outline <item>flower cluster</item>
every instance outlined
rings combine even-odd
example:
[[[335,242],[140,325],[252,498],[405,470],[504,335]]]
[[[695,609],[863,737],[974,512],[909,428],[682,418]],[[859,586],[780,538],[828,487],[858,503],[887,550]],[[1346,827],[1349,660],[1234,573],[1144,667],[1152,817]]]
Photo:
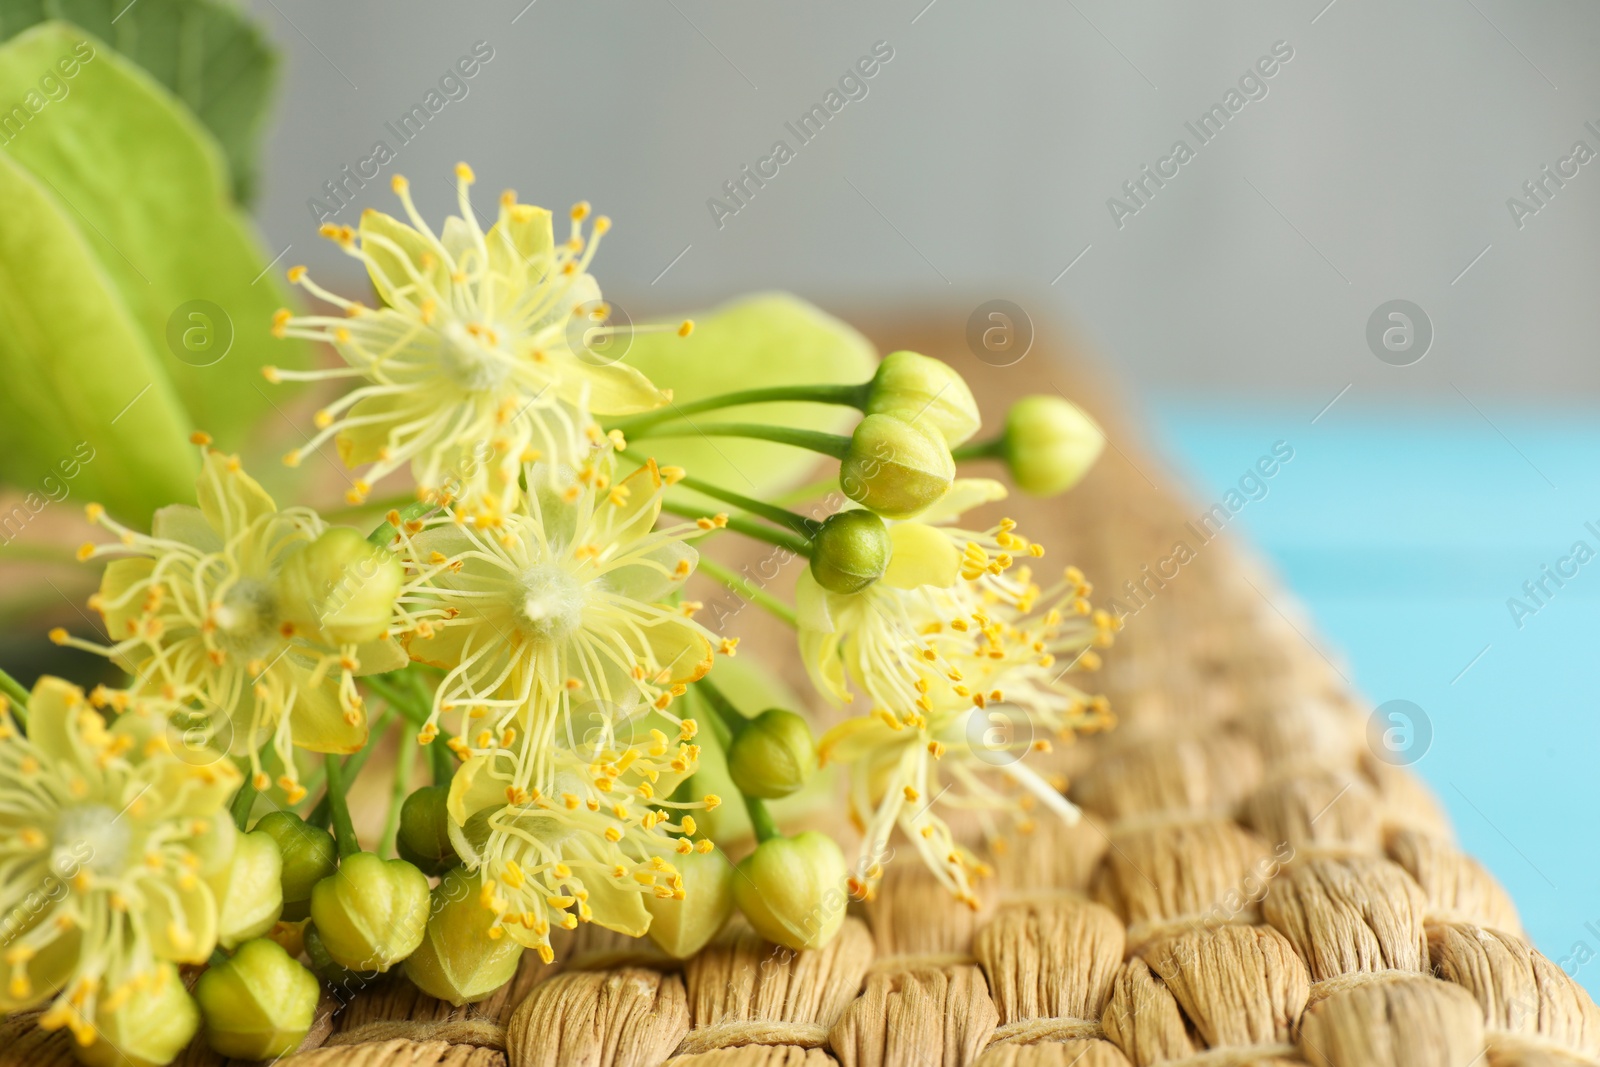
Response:
[[[78,555],[108,562],[91,604],[105,624],[105,642],[53,631],[55,642],[107,656],[130,680],[88,693],[46,678],[14,719],[0,707],[0,944],[7,1010],[48,1003],[44,1025],[69,1028],[96,1061],[170,1062],[201,1024],[214,1051],[267,1060],[295,1048],[310,1026],[320,989],[400,966],[424,992],[459,1003],[484,998],[509,979],[524,948],[553,960],[552,932],[591,922],[687,957],[711,940],[736,905],[763,936],[797,950],[823,946],[843,924],[847,895],[870,897],[896,827],[955,896],[975,905],[975,830],[995,841],[1041,806],[1069,820],[1077,811],[1023,756],[1112,723],[1109,706],[1068,679],[1095,668],[1117,629],[1075,567],[1044,577],[1043,549],[1008,520],[978,531],[957,525],[962,512],[1005,497],[999,482],[955,476],[959,461],[999,459],[1026,490],[1059,493],[1082,477],[1103,444],[1093,421],[1065,400],[1033,398],[1013,407],[999,438],[971,443],[982,422],[968,386],[952,368],[915,352],[891,352],[865,382],[746,388],[671,404],[672,392],[602,351],[609,310],[589,269],[608,220],[577,204],[567,239],[555,241],[551,213],[505,194],[487,232],[470,206],[471,168],[457,167],[460,212],[435,232],[395,178],[407,223],[373,210],[323,233],[367,269],[379,307],[328,293],[296,266],[288,277],[338,313],[274,319],[277,334],[326,342],[341,362],[321,371],[264,370],[269,380],[353,384],[315,413],[316,432],[285,459],[291,467],[330,440],[357,477],[346,499],[378,529],[336,525],[309,507],[283,507],[202,433],[194,502],[160,507],[145,534],[89,505],[88,520],[111,535]],[[809,557],[792,609],[766,590],[752,596],[797,629],[799,652],[819,692],[859,711],[816,742],[806,718],[784,707],[734,702],[708,675],[739,643],[702,625],[686,585],[699,573],[744,592],[749,585],[701,558],[698,543],[727,530]],[[692,434],[772,441],[834,458],[848,506],[819,521],[657,462],[648,439]],[[805,791],[821,761],[849,765],[851,808],[866,836],[852,874],[836,841],[817,830],[786,837],[764,803]],[[391,726],[427,748],[433,784],[410,790],[411,749],[402,750],[379,851],[362,850],[348,783]],[[787,401],[855,408],[850,435],[766,422],[687,423],[697,413]],[[762,345],[827,327],[809,309],[760,333],[748,317],[718,340],[763,367]],[[743,801],[753,848],[723,819],[710,779]],[[409,468],[411,482],[392,506],[366,503],[377,482]],[[210,963],[189,997],[175,967]],[[798,343],[808,367],[829,342]],[[694,357],[722,371],[726,348]],[[735,869],[717,845],[745,852]]]
[[[671,797],[699,760],[696,720],[675,715],[673,703],[711,669],[716,652],[733,653],[734,642],[719,642],[692,617],[695,604],[672,599],[693,572],[698,555],[686,541],[718,527],[713,519],[657,527],[665,488],[682,474],[650,462],[615,482],[616,456],[608,452],[560,492],[536,468],[528,471],[526,501],[487,529],[450,508],[432,519],[398,524],[396,539],[409,576],[399,604],[411,658],[445,671],[418,740],[436,738],[441,722],[456,724],[446,743],[465,762],[452,781],[449,806],[451,839],[468,867],[484,871],[483,900],[496,914],[494,927],[550,957],[549,929],[590,920],[640,937],[651,923],[640,893],[670,897],[683,891],[667,855],[689,852],[696,823],[686,810],[715,807],[716,797],[685,801]],[[650,716],[676,729],[676,745],[661,728],[649,728],[644,742],[632,743]]]
[[[864,841],[850,888],[859,896],[871,895],[888,838],[898,824],[937,878],[960,898],[976,906],[971,879],[987,870],[980,859],[956,838],[939,808],[971,812],[992,840],[999,832],[995,816],[1007,816],[1026,829],[1029,809],[1041,802],[1062,818],[1076,819],[1076,810],[1057,789],[1022,762],[1024,754],[1111,725],[1106,701],[1079,690],[1068,678],[1074,670],[1095,670],[1117,627],[1111,615],[1091,609],[1089,584],[1073,566],[1046,588],[1023,561],[1041,558],[1045,548],[1020,536],[1009,518],[983,533],[932,523],[956,516],[967,505],[999,499],[1005,492],[997,482],[960,481],[940,508],[889,528],[893,554],[882,578],[859,593],[830,593],[805,574],[798,590],[802,658],[819,690],[841,705],[864,695],[868,709],[835,727],[820,741],[822,759],[855,766],[851,804],[865,825]],[[1022,790],[1020,795],[998,788],[993,771]]]
[[[374,309],[326,291],[297,266],[289,279],[339,310],[339,315],[293,316],[285,309],[274,322],[277,334],[327,342],[340,354],[345,367],[303,372],[266,368],[269,381],[349,379],[361,384],[317,413],[318,434],[286,458],[291,465],[332,436],[346,465],[369,468],[349,493],[353,504],[364,500],[374,482],[410,465],[420,500],[457,500],[467,512],[487,520],[513,509],[523,465],[541,460],[550,474],[583,470],[604,437],[594,415],[622,416],[657,408],[669,398],[631,367],[597,357],[588,347],[605,335],[607,308],[588,269],[610,221],[600,215],[585,232],[589,204],[573,206],[569,238],[555,242],[550,211],[518,202],[513,192],[502,194],[497,221],[485,234],[467,196],[475,176],[461,163],[457,168],[460,211],[436,233],[417,211],[403,176],[392,181],[411,225],[370,208],[363,213],[359,229],[329,225],[322,232],[364,265],[384,306]]]
[[[157,512],[150,535],[131,530],[91,504],[87,516],[117,537],[112,543],[83,545],[79,559],[112,558],[90,606],[100,614],[111,642],[107,646],[54,631],[56,642],[106,655],[133,677],[126,689],[98,687],[91,696],[98,707],[156,709],[184,723],[187,734],[249,758],[257,790],[272,784],[260,758],[263,745],[270,745],[283,772],[277,782],[294,804],[305,795],[296,770],[293,745],[320,752],[354,753],[367,741],[367,717],[355,677],[404,667],[407,659],[390,635],[391,605],[398,590],[399,566],[371,550],[356,531],[331,527],[309,508],[280,509],[236,459],[210,449],[204,435],[195,436],[205,450],[196,490],[199,506],[171,505]]]
[[[521,745],[542,777],[551,771],[546,754],[558,740],[575,747],[574,730],[594,730],[601,739],[644,707],[669,716],[675,699],[710,670],[716,650],[734,651],[693,620],[693,602],[671,602],[697,566],[698,554],[687,541],[717,527],[712,519],[657,527],[666,487],[683,473],[649,462],[615,483],[616,456],[608,451],[564,491],[550,490],[538,467],[526,473],[531,490],[518,508],[487,528],[450,507],[428,519],[399,524],[396,539],[409,576],[399,603],[410,658],[447,671],[437,687],[424,738],[435,736],[440,720],[453,715],[459,729],[448,743],[462,756],[473,750]]]
[[[183,993],[174,965],[206,962],[218,940],[220,902],[211,885],[233,860],[237,832],[224,807],[239,783],[239,773],[219,754],[195,749],[176,756],[163,719],[133,708],[107,725],[80,689],[58,679],[44,677],[31,693],[27,736],[8,713],[0,717],[0,868],[0,955],[7,970],[0,1003],[7,1011],[49,1003],[40,1024],[49,1029],[70,1028],[80,1046],[92,1046],[120,1013],[171,992]]]

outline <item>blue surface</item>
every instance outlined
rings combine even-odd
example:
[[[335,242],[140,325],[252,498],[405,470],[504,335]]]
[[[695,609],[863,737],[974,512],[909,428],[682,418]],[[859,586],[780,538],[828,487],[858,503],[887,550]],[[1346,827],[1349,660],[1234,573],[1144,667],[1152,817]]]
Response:
[[[1293,445],[1295,456],[1269,481],[1267,497],[1249,503],[1235,520],[1309,607],[1323,636],[1346,655],[1353,682],[1375,704],[1402,698],[1422,707],[1434,731],[1430,747],[1414,766],[1446,804],[1464,846],[1488,865],[1512,893],[1535,945],[1600,996],[1600,720],[1600,417],[1588,410],[1515,410],[1466,402],[1434,409],[1362,407],[1348,395],[1315,420],[1320,404],[1158,398],[1149,408],[1162,442],[1188,479],[1192,496],[1209,506],[1278,440]],[[1597,555],[1558,586],[1546,578],[1542,607],[1522,589],[1572,553],[1580,540]],[[1514,620],[1511,597],[1535,610]]]

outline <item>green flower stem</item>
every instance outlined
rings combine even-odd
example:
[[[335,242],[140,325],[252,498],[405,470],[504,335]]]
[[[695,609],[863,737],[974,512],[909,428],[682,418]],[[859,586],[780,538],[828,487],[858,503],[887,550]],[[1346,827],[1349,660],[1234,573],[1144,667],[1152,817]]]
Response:
[[[702,555],[699,561],[697,569],[735,593],[758,605],[793,628],[797,628],[797,616],[795,610],[781,600],[757,586],[746,578]]]
[[[344,769],[338,756],[330,754],[325,757],[327,788],[333,831],[341,859],[361,851],[349,811],[343,778]]]
[[[750,404],[797,401],[849,406],[862,408],[867,402],[871,381],[854,385],[792,385],[737,391],[674,405],[633,418],[619,420],[613,425],[629,436],[650,427],[702,412]]]
[[[380,501],[367,501],[361,504],[346,506],[321,512],[326,521],[336,524],[351,523],[358,519],[376,514],[380,516],[386,514],[388,510],[404,508],[416,501],[415,492],[392,496]]]
[[[782,836],[780,829],[763,800],[745,795],[743,799],[758,843]]]
[[[695,683],[700,692],[717,716],[719,721],[729,734],[729,740],[743,730],[749,721],[708,678],[703,678]]]
[[[990,458],[1003,458],[1004,452],[1004,436],[982,441],[969,442],[952,450],[952,458],[958,462]]]
[[[435,785],[447,785],[453,777],[457,764],[454,753],[443,743],[437,739],[427,746],[430,762],[430,770]],[[425,722],[432,708],[434,695],[428,688],[422,669],[415,667],[406,671],[403,676],[408,680],[422,710],[421,722]]]
[[[386,702],[387,706],[393,709],[409,722],[420,728],[428,719],[431,710],[427,707],[418,705],[413,694],[407,693],[396,683],[391,681],[393,675],[366,675],[362,680],[368,687]],[[404,678],[407,672],[403,669],[395,673]]]
[[[773,501],[777,505],[789,506],[814,502],[822,500],[832,493],[840,493],[840,487],[837,475],[831,476],[776,496]]]
[[[241,831],[246,830],[257,792],[252,782],[247,777],[232,801],[230,812],[236,827]]]
[[[402,805],[409,794],[412,774],[416,759],[415,742],[417,728],[408,721],[401,723],[395,768],[393,774],[393,786],[384,825],[378,843],[379,854],[386,858],[391,854],[398,829]]]
[[[388,724],[393,709],[387,706],[372,723],[369,733],[369,743],[361,750],[347,758],[343,765],[344,778],[352,782],[360,773],[376,746],[375,741],[382,736]],[[325,791],[305,821],[327,829],[329,823],[330,813],[330,802],[329,797]]]
[[[0,668],[0,693],[9,699],[11,712],[25,733],[28,727],[28,708],[29,692],[9,673]]]
[[[739,515],[728,515],[726,523],[726,528],[772,545],[785,548],[801,556],[810,557],[810,541],[787,531],[777,530]],[[666,512],[690,519],[713,518],[712,514],[703,510],[689,507],[665,500],[661,508]]]
[[[419,501],[414,501],[398,509],[402,522],[422,517],[437,508],[436,504]],[[386,521],[369,534],[367,541],[376,546],[382,547],[388,544],[398,531],[394,525]]]
[[[736,506],[809,539],[820,529],[821,523],[783,508],[757,500],[691,477],[683,477],[678,483],[685,488]]]
[[[708,721],[725,758],[734,737],[748,723],[748,719],[739,712],[719,689],[705,678],[694,684],[694,692],[714,711]],[[749,796],[740,791],[758,844],[782,834],[762,799]]]
[[[433,694],[429,692],[421,670],[414,666],[389,675],[366,677],[365,681],[413,726],[420,730],[428,721],[431,714]],[[448,784],[454,773],[456,762],[448,747],[437,739],[426,746],[430,764],[430,771],[434,784]]]
[[[641,437],[728,436],[770,441],[808,450],[842,460],[846,457],[851,439],[846,436],[792,427],[742,423],[707,423],[682,427],[669,426],[660,430],[635,435]]]

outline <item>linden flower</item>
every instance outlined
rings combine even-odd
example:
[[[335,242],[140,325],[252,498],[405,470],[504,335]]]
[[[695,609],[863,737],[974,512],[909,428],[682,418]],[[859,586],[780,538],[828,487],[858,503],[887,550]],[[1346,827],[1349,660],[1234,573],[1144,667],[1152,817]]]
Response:
[[[583,469],[591,451],[604,441],[591,413],[618,416],[652,410],[670,399],[638,372],[589,348],[614,330],[593,325],[609,314],[588,268],[610,220],[598,216],[586,237],[587,202],[572,208],[570,238],[556,245],[549,210],[517,202],[514,192],[501,194],[498,220],[485,234],[467,198],[473,171],[457,165],[460,215],[448,218],[438,236],[419,215],[403,177],[392,180],[411,225],[369,208],[361,217],[360,228],[325,226],[322,232],[365,265],[384,307],[372,309],[325,291],[295,266],[288,278],[344,314],[298,317],[279,311],[274,332],[331,343],[348,366],[297,373],[266,367],[268,380],[360,379],[365,383],[317,413],[318,435],[285,458],[291,464],[332,436],[347,467],[372,466],[349,496],[360,503],[376,480],[410,463],[421,500],[459,500],[469,512],[495,516],[512,508],[524,464],[543,459],[549,472]],[[677,330],[685,336],[693,325],[685,321]]]
[[[550,929],[591,922],[636,938],[646,933],[652,917],[644,902],[645,893],[664,900],[684,900],[684,879],[668,857],[713,850],[710,839],[691,840],[697,825],[687,809],[712,809],[721,801],[714,795],[695,801],[666,800],[697,767],[698,746],[685,743],[693,728],[683,730],[674,749],[664,732],[652,729],[647,743],[618,745],[613,737],[578,751],[560,745],[539,762],[500,748],[471,756],[453,776],[448,803],[451,838],[468,869],[482,870],[481,902],[495,914],[490,937],[508,935],[551,963]],[[535,762],[549,769],[535,773]]]
[[[164,719],[134,711],[121,716],[108,727],[77,687],[48,676],[37,683],[29,702],[30,735],[21,736],[9,714],[0,713],[0,882],[0,938],[8,978],[0,995],[0,1008],[9,1012],[54,1000],[39,1022],[45,1029],[71,1028],[79,1045],[94,1044],[96,1010],[117,1011],[135,992],[172,979],[169,964],[205,962],[217,941],[218,905],[205,879],[229,864],[237,834],[224,806],[240,781],[239,772],[219,753],[190,751],[180,760],[167,745]]]
[[[530,772],[543,777],[557,741],[576,748],[579,734],[598,731],[600,740],[643,704],[662,712],[711,668],[714,636],[691,617],[698,604],[665,602],[692,575],[699,556],[686,541],[715,527],[718,520],[704,519],[655,529],[665,487],[684,473],[649,462],[615,485],[609,478],[614,461],[604,461],[561,494],[544,488],[537,471],[530,471],[527,501],[491,531],[466,522],[455,512],[401,527],[398,538],[410,577],[399,604],[409,631],[403,639],[411,658],[449,671],[436,689],[433,711],[419,739],[432,741],[442,715],[455,713],[460,724],[450,746],[458,752],[522,744],[533,760]],[[736,641],[724,640],[720,651],[732,655]]]
[[[1015,565],[1017,555],[1040,557],[1042,548],[1016,535],[1009,519],[983,534],[908,521],[891,526],[891,560],[883,579],[855,594],[828,593],[802,573],[798,590],[801,653],[818,689],[839,703],[854,700],[853,688],[868,697],[870,710],[831,729],[818,745],[822,759],[854,765],[852,804],[857,813],[870,813],[852,891],[868,896],[882,871],[878,861],[897,823],[942,883],[972,904],[971,876],[985,870],[972,852],[956,841],[938,807],[972,811],[987,834],[996,835],[995,815],[1007,815],[1025,830],[1030,808],[1039,801],[1070,822],[1079,813],[1051,784],[1020,762],[1025,750],[1048,751],[1051,737],[1064,739],[1109,725],[1109,708],[1066,681],[1068,671],[1098,667],[1097,648],[1110,644],[1117,625],[1107,613],[1093,611],[1086,598],[1091,589],[1074,567],[1047,590],[1037,585],[1029,568]],[[962,485],[951,509],[1004,492],[991,483]],[[1021,796],[997,788],[994,771],[1021,788]]]
[[[305,794],[296,779],[292,745],[320,752],[357,752],[367,740],[367,717],[353,678],[403,667],[407,658],[387,633],[400,575],[398,563],[350,530],[331,528],[310,508],[280,508],[241,468],[237,458],[207,450],[197,485],[199,508],[177,504],[156,511],[151,535],[135,532],[110,519],[97,504],[87,507],[89,519],[117,535],[117,542],[82,547],[79,559],[114,556],[90,605],[100,613],[112,643],[107,647],[54,631],[54,641],[106,655],[135,678],[126,690],[96,689],[94,700],[118,709],[156,704],[239,756],[248,753],[257,789],[271,787],[258,753],[269,738],[285,770],[278,782],[293,803]],[[347,551],[351,538],[375,558]]]

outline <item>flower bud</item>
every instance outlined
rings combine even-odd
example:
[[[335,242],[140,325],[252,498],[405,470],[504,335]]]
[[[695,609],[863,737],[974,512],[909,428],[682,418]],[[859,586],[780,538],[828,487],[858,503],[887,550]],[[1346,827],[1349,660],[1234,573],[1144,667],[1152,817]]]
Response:
[[[399,859],[385,861],[372,852],[360,852],[344,857],[337,872],[316,884],[311,895],[311,918],[332,960],[351,970],[384,972],[414,951],[422,940],[429,913],[429,889],[426,877],[412,864]]]
[[[524,947],[504,934],[504,930],[494,926],[495,913],[484,906],[480,899],[482,878],[457,866],[446,872],[432,892],[432,910],[421,945],[404,962],[405,975],[424,992],[458,1006],[485,1000],[514,976]]]
[[[401,858],[411,863],[428,876],[437,876],[460,862],[449,836],[449,821],[447,809],[449,785],[436,785],[420,788],[407,797],[402,806],[396,841],[396,850]]]
[[[296,921],[285,921],[280,919],[265,936],[275,941],[293,958],[297,958],[304,952],[305,936],[310,924],[308,918]]]
[[[371,545],[357,530],[347,527],[330,527],[313,542],[291,553],[284,563],[276,584],[282,615],[296,625],[319,631],[335,644],[361,643],[378,639],[386,633],[403,579],[403,568],[395,554]]]
[[[654,943],[674,958],[686,959],[694,955],[722,929],[734,907],[733,884],[735,877],[734,868],[725,856],[715,851],[707,853],[693,852],[673,857],[673,863],[682,879],[682,891],[666,899],[646,894],[642,901],[653,917],[647,934]]]
[[[971,391],[959,373],[941,361],[909,351],[892,352],[881,361],[871,382],[865,409],[867,413],[897,413],[902,417],[930,427],[942,436],[948,447],[954,448],[972,437],[981,426],[981,417]]]
[[[276,840],[269,834],[260,830],[238,836],[233,858],[227,869],[208,879],[218,906],[218,940],[224,949],[231,950],[240,943],[266,934],[278,920],[283,908],[281,855]]]
[[[118,990],[102,991],[91,1027],[77,1037],[91,1042],[73,1047],[79,1061],[91,1067],[161,1067],[172,1062],[191,1040],[199,1027],[199,1012],[172,963],[163,963],[125,988],[132,994],[117,999]],[[105,1006],[115,1001],[115,1006],[109,1009]]]
[[[264,816],[255,824],[254,831],[267,833],[276,841],[281,858],[282,919],[293,921],[304,919],[309,913],[309,905],[313,887],[337,869],[337,847],[331,834],[323,829],[306,823],[296,814],[276,810]]]
[[[865,509],[852,509],[835,513],[825,520],[812,541],[810,567],[812,575],[823,588],[835,593],[848,594],[859,592],[881,577],[889,564],[891,547],[888,528],[877,514]]]
[[[809,725],[803,717],[791,711],[770,707],[743,725],[731,742],[727,755],[727,764],[731,779],[743,794],[764,799],[776,799],[788,796],[800,789],[817,769],[818,761],[815,745]]]
[[[954,480],[955,466],[948,446],[935,432],[891,414],[868,414],[853,433],[847,454],[841,463],[840,485],[850,498],[880,514],[892,518],[910,518],[945,496]]]
[[[830,941],[844,922],[847,900],[845,859],[837,844],[826,833],[807,831],[790,838],[775,837],[761,843],[754,852],[737,865],[742,876],[733,880],[735,900],[755,930],[766,939],[794,950],[817,949]]]
[[[302,939],[303,949],[314,975],[325,983],[339,1000],[347,1001],[353,993],[369,985],[379,977],[379,971],[358,971],[347,968],[334,961],[314,924],[308,922],[304,928]]]
[[[1013,478],[1024,491],[1037,496],[1050,496],[1064,491],[1076,484],[1093,465],[1103,449],[1105,438],[1097,424],[1077,406],[1059,396],[1034,395],[1016,402],[1008,412],[1002,444],[1002,453]]]
[[[207,1041],[214,1053],[243,1060],[269,1060],[288,1054],[298,1047],[312,1026],[321,991],[317,979],[278,944],[265,938],[245,942],[231,958],[208,968],[198,980],[193,991],[204,1018]]]

